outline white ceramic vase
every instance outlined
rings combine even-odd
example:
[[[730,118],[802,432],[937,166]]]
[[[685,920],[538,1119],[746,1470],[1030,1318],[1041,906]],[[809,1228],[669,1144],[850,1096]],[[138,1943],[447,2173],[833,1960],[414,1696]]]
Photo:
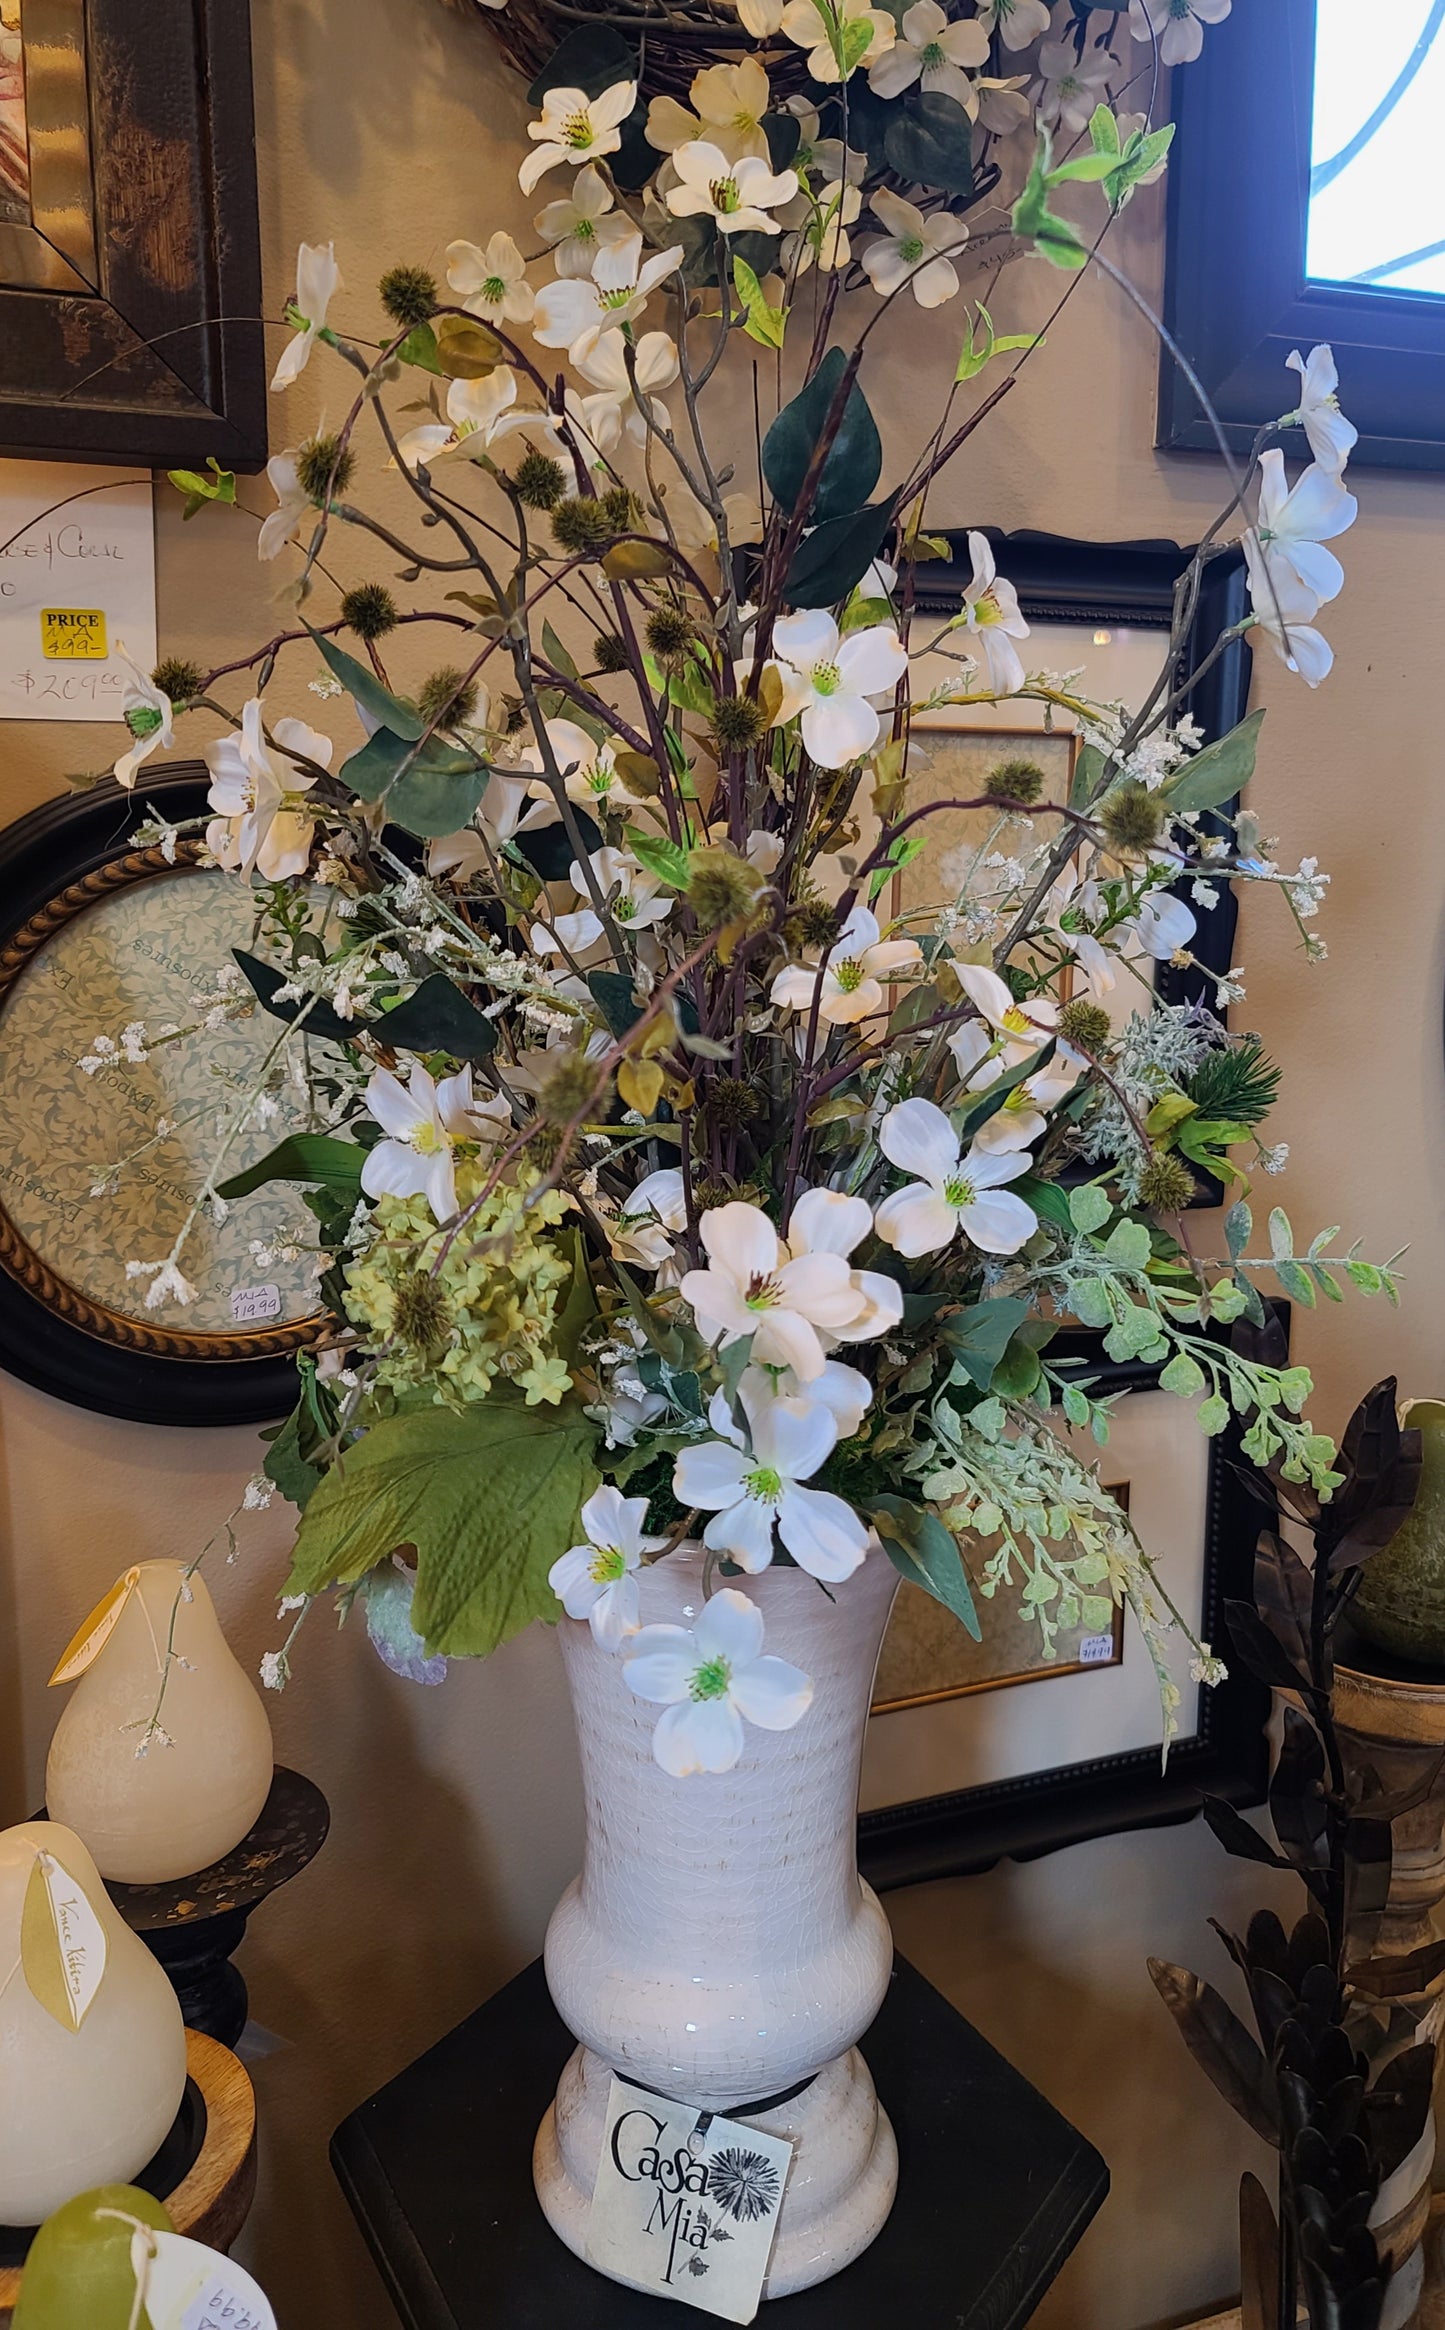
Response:
[[[732,1772],[674,1780],[654,1762],[650,1742],[659,1711],[632,1694],[622,1660],[599,1649],[585,1623],[563,1619],[560,1633],[580,1745],[588,1822],[583,1872],[561,1898],[546,1935],[546,1976],[559,2013],[580,2042],[537,2137],[533,2169],[542,2206],[558,2235],[583,2258],[611,2073],[793,2140],[795,2149],[764,2296],[781,2297],[839,2272],[877,2236],[892,2204],[898,2175],[895,2139],[856,2044],[875,2018],[890,1979],[893,1940],[879,1901],[856,1871],[855,1827],[860,1761],[875,1665],[898,1579],[878,1551],[830,1598],[808,1574],[781,1565],[737,1583],[762,1609],[768,1650],[800,1667],[814,1680],[815,1700],[798,1726],[779,1734],[747,1726],[743,1759]],[[693,1623],[702,1608],[702,1550],[687,1546],[641,1573],[642,1623]],[[764,2112],[746,2108],[777,2096],[787,2098]]]

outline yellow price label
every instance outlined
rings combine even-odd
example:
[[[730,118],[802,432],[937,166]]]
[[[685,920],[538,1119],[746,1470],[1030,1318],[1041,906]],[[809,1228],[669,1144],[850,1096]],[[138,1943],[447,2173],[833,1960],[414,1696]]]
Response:
[[[49,660],[105,660],[108,654],[105,612],[97,610],[44,608],[40,614],[43,657]]]

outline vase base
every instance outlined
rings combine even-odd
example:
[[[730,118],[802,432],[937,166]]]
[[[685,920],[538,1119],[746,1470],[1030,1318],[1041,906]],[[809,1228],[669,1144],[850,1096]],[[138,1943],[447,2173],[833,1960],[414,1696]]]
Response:
[[[898,2155],[892,2127],[878,2100],[868,2068],[855,2047],[825,2066],[798,2097],[765,2113],[746,2115],[746,2125],[792,2141],[795,2152],[762,2296],[776,2299],[810,2287],[840,2272],[871,2244],[889,2215],[898,2182]],[[537,2136],[533,2161],[536,2192],[553,2231],[580,2259],[589,2263],[587,2236],[592,2194],[602,2145],[612,2070],[597,2054],[580,2046],[570,2059]]]

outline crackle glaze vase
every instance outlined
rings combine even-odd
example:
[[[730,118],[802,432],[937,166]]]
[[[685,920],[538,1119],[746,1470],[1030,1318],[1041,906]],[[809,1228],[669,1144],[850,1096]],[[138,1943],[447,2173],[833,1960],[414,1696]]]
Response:
[[[556,2233],[583,2259],[612,2074],[791,2140],[795,2150],[763,2296],[782,2297],[838,2273],[877,2236],[897,2187],[897,2146],[857,2043],[875,2019],[890,1978],[893,1940],[881,1905],[857,1872],[855,1828],[860,1762],[874,1671],[898,1578],[877,1549],[831,1599],[807,1573],[777,1565],[745,1582],[765,1619],[767,1647],[811,1676],[816,1696],[803,1721],[781,1733],[746,1726],[743,1758],[731,1772],[674,1780],[652,1758],[656,1710],[629,1689],[622,1660],[599,1648],[585,1622],[562,1620],[562,1646],[581,1750],[587,1817],[584,1869],[560,1900],[547,1932],[545,1964],[554,2003],[579,2043],[537,2137],[533,2164],[539,2199]],[[641,1573],[642,1623],[694,1624],[704,1604],[702,1549],[686,1546]]]

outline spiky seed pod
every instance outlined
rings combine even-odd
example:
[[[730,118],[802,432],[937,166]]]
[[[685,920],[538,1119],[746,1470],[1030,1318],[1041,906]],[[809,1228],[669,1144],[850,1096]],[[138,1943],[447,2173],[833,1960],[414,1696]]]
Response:
[[[183,658],[165,658],[157,664],[151,676],[153,684],[177,706],[188,703],[203,692],[206,673],[196,664]]]
[[[985,779],[984,793],[989,800],[1003,804],[1031,805],[1042,798],[1046,783],[1044,771],[1035,763],[1023,758],[1014,758],[998,764]]]
[[[396,627],[399,617],[395,601],[385,585],[373,582],[356,586],[345,594],[341,603],[341,618],[363,641],[372,642],[386,635]]]
[[[1142,785],[1127,783],[1115,788],[1104,800],[1097,813],[1099,822],[1110,845],[1118,854],[1134,854],[1148,850],[1159,840],[1166,817],[1162,803]]]
[[[631,489],[622,484],[607,489],[600,498],[602,510],[615,531],[630,532],[639,529],[643,514],[641,503]]]
[[[412,330],[427,322],[440,304],[440,292],[435,276],[419,265],[399,264],[388,270],[380,279],[378,293],[385,312],[398,325]]]
[[[628,670],[630,659],[626,645],[618,635],[609,633],[599,633],[594,640],[593,651],[597,668],[608,675]]]
[[[766,715],[759,702],[740,695],[719,698],[714,706],[713,731],[721,753],[742,752],[758,743],[766,731]]]
[[[705,1177],[697,1182],[694,1189],[694,1204],[696,1212],[700,1215],[731,1202],[756,1203],[760,1194],[749,1185],[736,1185],[724,1179]]]
[[[1147,1208],[1164,1213],[1177,1213],[1190,1205],[1197,1193],[1196,1181],[1187,1164],[1175,1153],[1156,1147],[1139,1179],[1139,1199]]]
[[[509,737],[518,734],[527,727],[529,717],[524,700],[519,696],[508,694],[503,697],[504,733]]]
[[[586,497],[568,496],[559,502],[551,513],[552,532],[558,547],[569,554],[580,555],[595,554],[607,546],[616,530],[601,502]]]
[[[827,948],[837,938],[839,926],[835,910],[821,899],[801,901],[785,925],[785,934],[790,948],[796,951],[812,948]]]
[[[763,1116],[765,1106],[762,1096],[753,1085],[744,1079],[730,1076],[720,1076],[712,1081],[706,1090],[705,1108],[708,1119],[723,1130],[743,1130]]]
[[[449,1339],[452,1323],[445,1295],[427,1270],[415,1270],[397,1288],[395,1300],[394,1331],[401,1343],[414,1352],[430,1355]]]
[[[580,1049],[559,1051],[538,1094],[538,1110],[544,1122],[554,1128],[565,1127],[586,1110],[604,1106],[604,1096],[597,1093],[598,1070]]]
[[[718,845],[692,852],[685,895],[702,929],[717,929],[751,915],[764,886],[762,873],[728,845]]]
[[[659,659],[668,661],[685,655],[696,637],[695,627],[684,611],[670,604],[665,603],[652,609],[646,621],[645,634],[648,646]]]
[[[1113,1031],[1107,1011],[1094,1001],[1082,997],[1072,1000],[1063,1006],[1058,1023],[1058,1033],[1063,1042],[1090,1058],[1097,1058],[1109,1048]]]
[[[458,667],[442,667],[427,677],[418,692],[417,709],[428,724],[456,727],[469,721],[476,711],[479,698],[478,683]]]
[[[308,440],[299,450],[296,457],[297,482],[316,507],[321,508],[345,494],[355,472],[355,456],[349,446],[343,448],[335,436],[323,435]]]
[[[561,464],[550,456],[535,449],[528,449],[512,478],[512,487],[523,506],[536,511],[552,511],[566,494],[566,474]]]

